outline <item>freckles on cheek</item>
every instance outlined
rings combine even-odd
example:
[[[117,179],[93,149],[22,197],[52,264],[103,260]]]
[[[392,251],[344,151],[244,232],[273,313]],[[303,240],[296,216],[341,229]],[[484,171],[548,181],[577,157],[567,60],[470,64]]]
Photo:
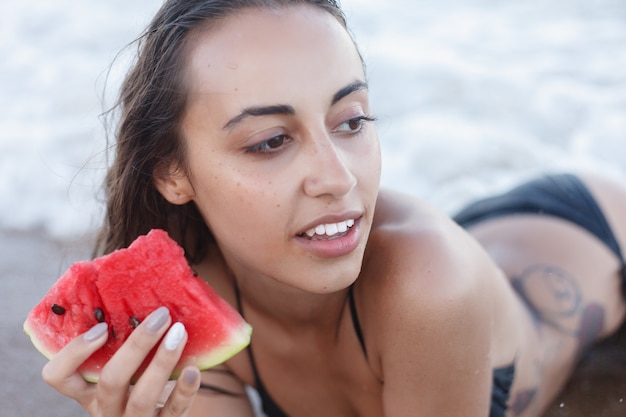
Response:
[[[251,214],[260,210],[266,205],[267,199],[265,187],[261,184],[254,182],[249,182],[237,181],[223,189],[222,201],[227,202],[230,209],[236,210],[239,216],[250,217]]]
[[[206,188],[206,204],[204,204],[208,217],[215,222],[228,218],[230,223],[247,224],[252,221],[258,222],[260,217],[266,217],[281,208],[286,206],[281,199],[287,186],[274,178],[269,179],[265,173],[254,169],[247,169],[237,166],[233,163],[223,163],[221,170],[216,162],[217,170],[213,171],[208,177],[211,183]]]

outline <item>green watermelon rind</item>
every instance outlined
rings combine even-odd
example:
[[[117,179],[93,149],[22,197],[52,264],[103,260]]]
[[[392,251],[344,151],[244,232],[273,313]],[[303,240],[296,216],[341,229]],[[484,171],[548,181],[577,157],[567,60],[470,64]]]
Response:
[[[177,365],[170,376],[171,380],[177,379],[184,367],[192,365],[197,367],[201,371],[205,371],[226,361],[231,358],[244,349],[249,345],[251,339],[252,327],[247,322],[243,322],[239,329],[233,330],[229,339],[225,340],[222,346],[214,348],[207,356],[200,357],[195,360],[189,360],[185,363]],[[30,320],[25,320],[23,327],[24,331],[29,337],[34,347],[45,357],[50,360],[56,353],[44,345],[35,335],[36,332],[32,329]],[[97,383],[99,379],[99,372],[84,370],[80,372],[84,380],[91,383]]]
[[[35,330],[31,326],[31,320],[26,320],[23,325],[23,329],[26,334],[30,337],[31,342],[34,346],[42,355],[48,359],[51,359],[55,353],[44,345],[35,335]]]
[[[213,349],[211,353],[198,359],[193,361],[189,361],[185,364],[181,364],[176,368],[172,374],[171,379],[176,379],[184,367],[191,365],[198,367],[202,371],[207,370],[226,361],[244,349],[249,345],[252,331],[252,327],[248,323],[244,322],[241,326],[241,328],[236,330],[231,333],[231,337],[224,342],[223,346]]]

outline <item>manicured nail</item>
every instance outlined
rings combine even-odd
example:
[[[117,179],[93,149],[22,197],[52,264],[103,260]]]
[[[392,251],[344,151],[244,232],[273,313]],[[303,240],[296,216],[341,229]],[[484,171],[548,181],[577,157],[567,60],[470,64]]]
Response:
[[[85,342],[92,342],[98,339],[107,332],[108,326],[106,322],[102,322],[97,324],[84,334],[83,338]]]
[[[164,345],[165,349],[170,350],[175,350],[179,345],[182,340],[185,333],[185,328],[183,324],[179,322],[175,322],[168,331],[165,337],[164,341]]]
[[[186,368],[183,372],[183,380],[186,384],[191,385],[195,384],[196,381],[199,375],[199,371],[195,368]]]
[[[146,329],[150,332],[155,332],[159,330],[167,321],[169,314],[169,310],[165,307],[160,307],[149,315],[147,319],[146,325]]]

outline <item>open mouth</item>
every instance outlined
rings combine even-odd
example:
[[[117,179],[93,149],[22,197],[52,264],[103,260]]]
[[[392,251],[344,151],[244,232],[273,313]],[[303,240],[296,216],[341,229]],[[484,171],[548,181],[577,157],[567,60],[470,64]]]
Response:
[[[341,238],[347,234],[349,230],[355,223],[355,219],[348,219],[348,220],[335,223],[325,224],[321,224],[298,235],[299,237],[311,240],[329,240]]]

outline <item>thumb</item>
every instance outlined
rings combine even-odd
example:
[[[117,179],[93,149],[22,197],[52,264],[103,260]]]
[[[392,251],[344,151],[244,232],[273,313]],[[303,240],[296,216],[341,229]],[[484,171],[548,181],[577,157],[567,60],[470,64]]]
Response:
[[[193,366],[189,366],[184,369],[176,382],[166,403],[160,414],[161,417],[179,417],[185,415],[190,409],[197,392],[200,386],[201,378],[199,369]]]

